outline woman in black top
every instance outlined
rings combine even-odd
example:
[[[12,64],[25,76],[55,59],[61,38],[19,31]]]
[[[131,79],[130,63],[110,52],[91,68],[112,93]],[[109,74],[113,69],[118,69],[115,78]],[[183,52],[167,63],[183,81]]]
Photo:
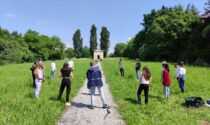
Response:
[[[69,100],[69,96],[71,89],[71,82],[70,78],[72,77],[72,70],[73,69],[69,68],[69,64],[67,63],[66,62],[63,66],[63,68],[61,70],[61,75],[60,77],[62,78],[62,82],[60,88],[58,99],[60,100],[62,95],[65,88],[66,86],[66,105],[68,106],[72,105],[71,104]]]

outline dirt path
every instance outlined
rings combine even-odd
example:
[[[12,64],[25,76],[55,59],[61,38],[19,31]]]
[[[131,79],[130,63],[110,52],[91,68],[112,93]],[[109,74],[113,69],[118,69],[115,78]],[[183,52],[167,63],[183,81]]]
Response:
[[[102,103],[99,95],[96,94],[95,103],[96,108],[94,108],[94,110],[89,109],[88,107],[90,103],[90,95],[88,95],[89,91],[87,88],[87,81],[84,81],[84,85],[83,86],[80,90],[78,94],[74,99],[73,97],[72,106],[68,108],[66,112],[64,113],[62,117],[58,123],[58,125],[125,125],[124,121],[121,118],[119,114],[116,109],[116,105],[113,100],[112,97],[111,93],[110,93],[108,85],[106,84],[104,75],[103,74],[102,78],[104,85],[103,87],[106,100],[108,105],[109,105],[112,107],[108,110],[111,112],[108,116],[107,109],[102,109]],[[104,120],[104,118],[107,114],[107,116]],[[101,69],[101,65],[99,65],[100,67]]]

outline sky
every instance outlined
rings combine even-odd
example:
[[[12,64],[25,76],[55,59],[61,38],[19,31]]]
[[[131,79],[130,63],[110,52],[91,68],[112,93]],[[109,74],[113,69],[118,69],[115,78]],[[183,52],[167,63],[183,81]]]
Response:
[[[111,43],[109,51],[111,54],[116,43],[123,42],[127,42],[129,38],[130,38],[136,34],[143,28],[141,25],[143,19],[143,15],[151,12],[152,9],[160,9],[164,5],[168,7],[172,7],[179,4],[185,7],[190,3],[195,5],[202,14],[204,3],[208,0],[0,0],[0,26],[11,31],[17,31],[21,33],[25,33],[29,29],[35,30],[42,34],[51,36],[55,35],[61,38],[61,39],[68,47],[72,47],[72,37],[74,33],[77,29],[80,29],[82,34],[83,40],[83,45],[89,46],[90,32],[91,25],[95,24],[97,28],[98,42],[99,44],[100,33],[102,26],[106,26],[110,32],[110,41]]]

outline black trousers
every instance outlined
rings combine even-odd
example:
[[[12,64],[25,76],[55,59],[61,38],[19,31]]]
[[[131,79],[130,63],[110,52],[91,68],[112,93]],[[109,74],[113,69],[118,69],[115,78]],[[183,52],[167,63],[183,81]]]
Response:
[[[71,83],[70,79],[62,79],[62,83],[61,84],[59,93],[58,98],[59,99],[61,99],[61,97],[66,86],[66,102],[69,102],[69,96],[71,89]]]
[[[121,77],[122,76],[124,76],[124,68],[120,68]]]
[[[137,92],[138,102],[139,103],[141,103],[141,94],[142,90],[144,90],[145,102],[146,105],[148,102],[148,97],[149,89],[149,85],[147,84],[140,84]]]
[[[33,88],[37,87],[36,86],[35,81],[35,76],[33,72],[32,72],[33,84]]]

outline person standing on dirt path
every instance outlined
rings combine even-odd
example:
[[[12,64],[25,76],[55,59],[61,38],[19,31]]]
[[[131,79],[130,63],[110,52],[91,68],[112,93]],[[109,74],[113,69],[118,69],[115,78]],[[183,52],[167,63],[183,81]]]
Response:
[[[72,69],[70,67],[69,69],[69,65],[68,63],[64,63],[63,68],[61,70],[60,77],[62,78],[62,82],[60,88],[58,98],[58,100],[60,100],[62,95],[65,88],[66,86],[66,106],[70,106],[71,104],[69,99],[69,95],[71,90],[71,78],[73,75]]]
[[[141,63],[139,58],[137,58],[136,61],[135,69],[136,73],[136,77],[139,81],[140,75]]]
[[[35,76],[34,72],[36,68],[36,62],[34,62],[31,67],[30,69],[32,73],[33,84],[33,88],[35,88],[35,80],[36,76]]]
[[[109,107],[106,103],[104,94],[103,89],[102,74],[99,68],[95,67],[95,63],[93,62],[90,63],[91,68],[89,70],[88,68],[87,74],[86,72],[88,82],[87,83],[87,88],[90,90],[91,94],[90,93],[91,99],[91,105],[89,107],[90,109],[94,109],[95,92],[96,88],[98,89],[101,99],[101,100],[103,104],[103,108],[109,108]]]
[[[162,65],[163,69],[162,74],[162,78],[161,78],[163,86],[164,86],[164,98],[167,99],[169,98],[170,92],[170,87],[171,83],[170,76],[169,71],[170,73],[169,66],[167,63],[163,63]]]
[[[120,58],[119,64],[120,72],[121,76],[124,76],[124,63],[123,58]]]
[[[34,90],[35,96],[38,100],[39,99],[39,95],[42,84],[44,80],[43,73],[42,71],[44,66],[42,62],[38,62],[36,65],[36,69],[34,70],[35,78],[35,88]]]
[[[151,73],[148,67],[144,67],[143,70],[142,74],[141,72],[139,83],[140,83],[139,86],[137,93],[138,104],[141,104],[141,94],[142,90],[144,90],[145,102],[145,104],[148,104],[149,87],[151,80],[152,80]]]

